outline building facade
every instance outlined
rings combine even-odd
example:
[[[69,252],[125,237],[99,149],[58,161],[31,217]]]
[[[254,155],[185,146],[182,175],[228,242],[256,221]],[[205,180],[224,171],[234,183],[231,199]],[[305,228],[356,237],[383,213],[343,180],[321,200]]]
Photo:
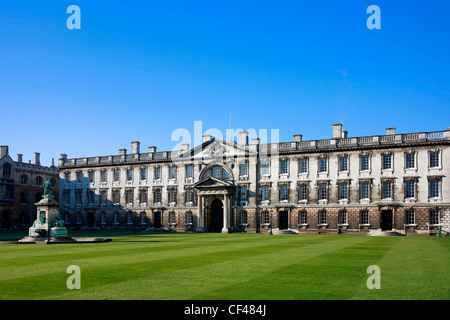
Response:
[[[372,230],[394,230],[403,233],[434,233],[439,227],[450,230],[450,128],[444,131],[397,134],[394,128],[387,128],[384,136],[349,137],[340,124],[333,124],[331,139],[303,141],[302,135],[296,134],[291,142],[261,144],[257,137],[249,143],[248,131],[240,132],[239,143],[231,143],[205,135],[202,144],[193,148],[185,143],[180,150],[157,152],[155,147],[149,147],[147,152],[141,154],[139,141],[131,142],[131,153],[121,148],[118,155],[69,159],[65,153],[59,158],[61,209],[70,228],[133,229],[164,228],[179,232],[278,232],[283,229],[301,233],[343,232],[366,232]]]
[[[51,181],[56,200],[59,200],[59,176],[57,167],[53,165],[49,167],[40,165],[40,153],[35,152],[35,159],[34,163],[24,163],[22,154],[17,154],[17,161],[13,160],[10,155],[8,146],[1,146],[0,161],[0,229],[28,229],[36,218],[36,207],[34,204],[38,202],[42,199],[43,191],[42,185],[47,178]]]

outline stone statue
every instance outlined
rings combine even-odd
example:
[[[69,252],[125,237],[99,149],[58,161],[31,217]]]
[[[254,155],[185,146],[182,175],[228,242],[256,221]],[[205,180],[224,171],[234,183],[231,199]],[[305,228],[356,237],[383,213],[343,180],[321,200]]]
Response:
[[[39,219],[36,219],[33,224],[29,229],[29,236],[32,237],[44,237],[47,235],[42,233],[46,233],[47,229],[47,225],[46,221],[45,212],[40,212],[39,217]]]
[[[55,197],[54,196],[52,193],[51,188],[51,182],[47,177],[46,180],[42,186],[40,187],[44,188],[44,197],[51,198]]]
[[[64,221],[61,217],[60,213],[58,212],[59,213],[55,216],[54,221],[54,227],[59,228],[64,228]]]

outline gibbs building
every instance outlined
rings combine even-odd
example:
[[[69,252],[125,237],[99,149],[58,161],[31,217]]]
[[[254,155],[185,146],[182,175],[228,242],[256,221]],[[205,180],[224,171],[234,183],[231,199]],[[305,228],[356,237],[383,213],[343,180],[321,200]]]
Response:
[[[63,153],[59,160],[61,211],[68,228],[75,229],[119,230],[228,233],[233,232],[266,233],[328,233],[373,235],[386,232],[408,235],[433,234],[450,231],[450,128],[444,131],[397,134],[395,128],[387,128],[384,135],[350,137],[339,122],[330,127],[330,139],[303,141],[301,134],[295,134],[292,141],[277,143],[261,143],[259,138],[250,139],[247,131],[240,132],[238,141],[231,143],[204,134],[202,144],[194,146],[184,143],[179,151],[159,151],[153,146],[142,152],[138,141],[131,142],[131,152],[121,148],[117,155],[104,155],[81,158],[69,158]]]

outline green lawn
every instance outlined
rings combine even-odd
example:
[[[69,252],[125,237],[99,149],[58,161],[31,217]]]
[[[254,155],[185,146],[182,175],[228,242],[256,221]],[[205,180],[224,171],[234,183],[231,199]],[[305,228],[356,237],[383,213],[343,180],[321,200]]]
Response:
[[[48,245],[26,244],[0,244],[0,299],[159,299],[195,300],[200,299],[263,300],[326,299],[450,299],[450,237],[377,237],[322,235],[296,235],[272,236],[257,234],[153,234],[95,233],[95,237],[112,237],[113,242],[93,244],[60,244]],[[81,290],[69,290],[65,284],[69,276],[66,268],[71,265],[78,265],[81,271]],[[381,271],[381,289],[368,290],[366,283],[369,276],[366,272],[369,265],[378,265]]]

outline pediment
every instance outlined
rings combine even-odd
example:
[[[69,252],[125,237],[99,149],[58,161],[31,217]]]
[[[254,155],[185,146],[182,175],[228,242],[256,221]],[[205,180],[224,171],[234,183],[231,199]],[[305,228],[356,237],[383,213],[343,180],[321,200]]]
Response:
[[[242,146],[235,144],[230,143],[219,139],[213,139],[200,145],[180,155],[180,158],[186,158],[188,157],[194,160],[203,160],[220,159],[227,158],[242,157],[247,156],[249,152]]]
[[[194,184],[193,183],[193,187],[198,188],[218,188],[216,189],[225,188],[234,188],[235,186],[233,183],[215,178],[211,176],[207,178]]]

